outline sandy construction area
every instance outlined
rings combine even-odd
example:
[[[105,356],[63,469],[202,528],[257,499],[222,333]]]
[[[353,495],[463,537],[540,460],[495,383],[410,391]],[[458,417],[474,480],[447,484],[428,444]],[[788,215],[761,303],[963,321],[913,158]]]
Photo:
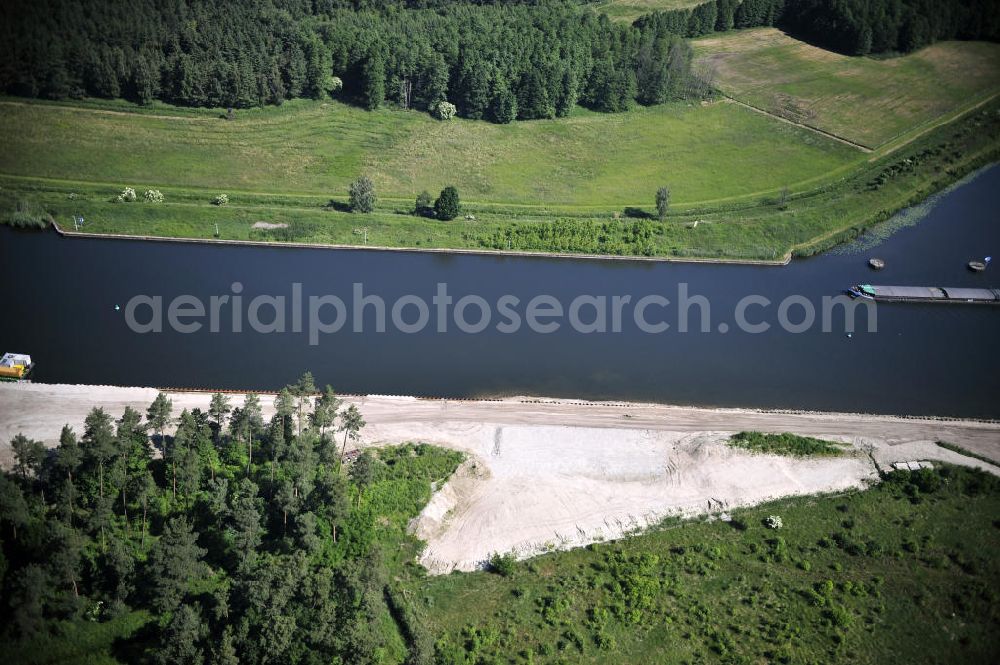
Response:
[[[368,422],[361,445],[421,441],[464,451],[470,458],[438,492],[412,527],[429,544],[421,560],[434,573],[477,568],[492,552],[516,551],[521,556],[617,537],[671,515],[713,513],[782,496],[838,491],[861,486],[877,477],[877,467],[899,462],[938,460],[977,466],[1000,475],[999,467],[940,448],[934,441],[948,441],[1000,463],[1000,425],[967,421],[945,421],[845,414],[769,412],[640,404],[597,403],[522,398],[497,401],[456,401],[372,396],[352,398]],[[128,404],[143,411],[156,395],[154,389],[32,384],[0,384],[0,463],[10,465],[9,439],[19,432],[53,446],[64,422],[82,432],[83,420],[91,407],[100,405],[117,417]],[[726,446],[725,439],[732,432],[749,429],[820,436],[850,444],[852,453],[842,458],[807,460],[749,454]],[[208,393],[170,393],[176,414],[183,408],[208,408]],[[262,397],[266,418],[273,412],[271,395]]]

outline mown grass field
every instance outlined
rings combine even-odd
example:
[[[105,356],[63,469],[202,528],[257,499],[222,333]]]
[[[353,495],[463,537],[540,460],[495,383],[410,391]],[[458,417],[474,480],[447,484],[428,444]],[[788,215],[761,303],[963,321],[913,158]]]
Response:
[[[439,663],[890,663],[994,663],[1000,648],[998,636],[1000,565],[994,553],[1000,545],[1000,484],[995,477],[951,467],[918,473],[898,472],[876,489],[834,497],[788,499],[732,513],[733,522],[671,522],[658,532],[518,563],[509,578],[487,572],[430,578],[419,591],[428,623],[439,638]],[[779,531],[763,526],[768,515],[780,515],[784,525]]]
[[[796,186],[849,165],[861,157],[855,150],[729,104],[662,106],[616,115],[578,110],[572,118],[501,125],[458,119],[445,123],[421,113],[390,110],[367,112],[344,104],[300,101],[279,107],[238,113],[234,122],[211,116],[128,115],[56,105],[0,104],[0,140],[6,148],[0,156],[0,173],[107,183],[109,196],[123,186],[162,188],[176,186],[238,191],[345,196],[349,183],[363,173],[373,177],[381,197],[413,200],[424,188],[436,195],[444,186],[455,185],[467,201],[568,207],[646,205],[660,184],[670,184],[676,204],[704,202],[763,193],[783,185]]]
[[[705,0],[601,0],[592,6],[596,11],[608,15],[611,20],[632,22],[640,16],[657,11],[665,11],[696,6]]]
[[[692,41],[700,67],[715,71],[715,84],[727,95],[781,116],[813,126],[873,149],[976,98],[985,98],[1000,91],[1000,45],[983,42],[942,42],[905,56],[883,59],[844,56],[801,42],[771,27],[715,35]]]
[[[674,205],[665,223],[622,215],[622,209],[614,206],[587,208],[538,207],[465,203],[463,213],[475,214],[474,221],[460,217],[449,222],[412,215],[412,199],[382,200],[371,215],[343,212],[343,195],[335,209],[328,206],[329,195],[230,192],[230,205],[218,208],[208,202],[219,190],[164,186],[165,203],[115,203],[111,200],[119,185],[0,175],[0,221],[5,221],[21,201],[49,211],[64,228],[72,229],[72,214],[86,216],[84,232],[195,238],[217,237],[228,240],[279,239],[251,229],[257,221],[288,224],[298,242],[362,245],[362,228],[368,227],[368,245],[385,247],[454,248],[726,259],[781,260],[788,252],[811,253],[857,235],[860,230],[888,217],[896,210],[918,202],[975,169],[1000,157],[1000,105],[994,103],[931,131],[892,153],[876,158],[839,177],[800,188],[790,188],[784,203],[779,192],[705,205]],[[651,203],[632,215],[651,215]],[[553,227],[568,231],[551,234]]]

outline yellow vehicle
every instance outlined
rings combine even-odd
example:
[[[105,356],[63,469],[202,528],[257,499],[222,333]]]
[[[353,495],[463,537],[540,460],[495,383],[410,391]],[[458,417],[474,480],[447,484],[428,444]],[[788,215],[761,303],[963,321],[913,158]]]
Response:
[[[21,381],[26,379],[33,366],[30,356],[25,354],[7,353],[0,359],[0,380],[13,381]]]

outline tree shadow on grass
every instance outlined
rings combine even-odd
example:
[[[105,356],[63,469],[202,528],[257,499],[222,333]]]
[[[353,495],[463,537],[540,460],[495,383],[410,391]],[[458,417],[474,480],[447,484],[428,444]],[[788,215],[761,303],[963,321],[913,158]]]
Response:
[[[324,207],[328,209],[334,210],[340,212],[352,212],[349,204],[345,202],[342,202],[331,199]]]
[[[640,208],[632,207],[626,207],[623,212],[624,216],[628,218],[641,219],[655,219],[657,216]]]

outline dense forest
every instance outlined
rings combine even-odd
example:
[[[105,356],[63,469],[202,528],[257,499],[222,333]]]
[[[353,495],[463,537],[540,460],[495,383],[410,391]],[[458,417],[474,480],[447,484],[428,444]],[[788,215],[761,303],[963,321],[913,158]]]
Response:
[[[0,635],[1,642],[30,656],[54,653],[52,641],[82,622],[136,621],[145,627],[116,655],[125,662],[198,663],[313,663],[430,662],[434,643],[395,584],[412,568],[418,542],[406,534],[406,526],[431,496],[432,484],[449,476],[461,460],[461,454],[423,445],[406,445],[344,456],[345,444],[357,438],[365,423],[355,405],[344,407],[329,387],[317,396],[311,374],[277,394],[274,418],[265,423],[259,395],[247,394],[239,406],[220,393],[212,397],[210,410],[174,413],[170,399],[160,393],[144,415],[129,407],[117,420],[98,407],[89,414],[82,434],[65,427],[54,451],[20,435],[12,441],[15,469],[0,473]]]
[[[824,47],[851,55],[866,55],[870,53],[909,52],[941,40],[966,39],[1000,40],[1000,0],[712,0],[692,8],[653,13],[639,18],[635,24],[640,27],[655,25],[657,29],[689,37],[696,37],[714,32],[761,26],[777,26],[797,37]]]
[[[157,99],[180,105],[236,108],[278,103],[296,97],[323,98],[331,94],[373,110],[386,103],[433,111],[439,102],[449,101],[463,117],[501,122],[566,115],[577,102],[601,111],[622,111],[635,101],[648,105],[705,92],[691,73],[691,53],[682,37],[656,25],[620,26],[574,2],[500,3],[436,0],[411,2],[308,0],[99,0],[82,4],[65,0],[20,0],[6,3],[0,11],[0,90],[17,95],[58,99],[70,97],[123,97],[145,104]]]
[[[802,38],[851,55],[913,50],[941,39],[1000,39],[1000,0],[712,0],[690,9],[651,13],[628,25],[615,24],[580,3],[567,0],[220,0],[93,0],[82,4],[68,0],[13,0],[0,6],[0,91],[16,95],[57,99],[80,97],[126,98],[145,105],[157,99],[179,105],[236,108],[272,104],[299,97],[320,99],[332,94],[372,110],[386,103],[431,111],[447,100],[464,117],[498,122],[564,116],[577,103],[606,112],[623,111],[636,101],[645,105],[706,94],[706,83],[691,72],[691,53],[683,38],[738,28],[777,25]]]

